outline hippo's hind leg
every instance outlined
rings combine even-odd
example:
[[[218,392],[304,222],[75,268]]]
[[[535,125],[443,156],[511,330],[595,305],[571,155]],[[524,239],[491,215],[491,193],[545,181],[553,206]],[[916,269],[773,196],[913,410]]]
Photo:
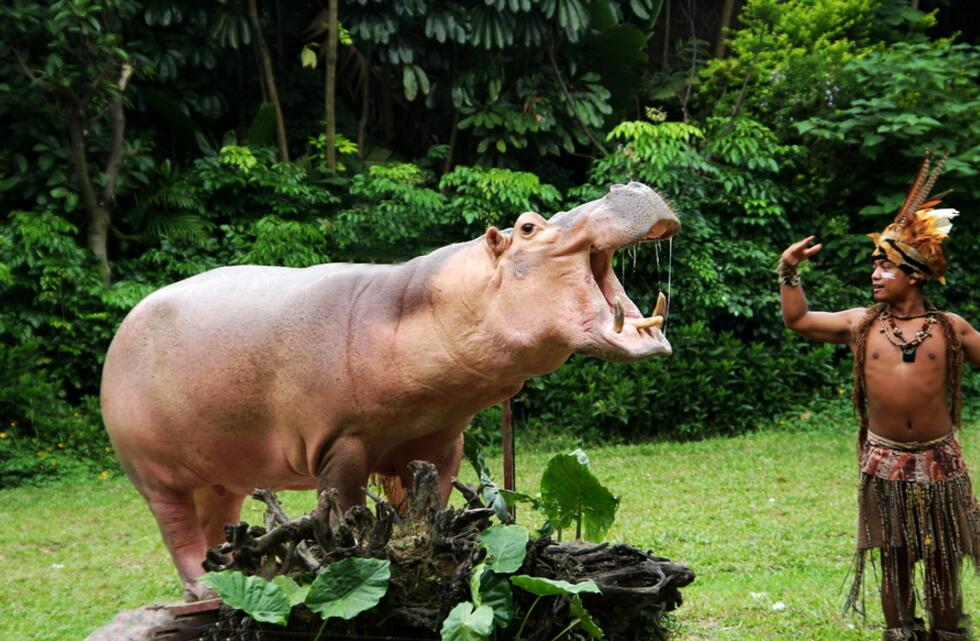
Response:
[[[464,446],[464,437],[461,432],[457,437],[446,444],[444,448],[440,451],[432,462],[436,465],[440,478],[440,493],[442,505],[446,505],[452,490],[451,480],[458,475],[461,460],[463,456]]]
[[[202,565],[207,547],[207,542],[197,513],[193,491],[155,490],[144,493],[149,507],[156,518],[163,540],[179,573],[184,589],[185,598],[191,602],[209,596],[207,588],[196,581],[204,572]]]

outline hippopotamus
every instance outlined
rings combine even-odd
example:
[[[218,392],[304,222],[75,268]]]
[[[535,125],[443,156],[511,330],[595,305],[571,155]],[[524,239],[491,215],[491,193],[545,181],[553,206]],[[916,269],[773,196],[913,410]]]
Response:
[[[300,269],[265,266],[231,266],[214,269],[159,289],[137,304],[122,322],[106,354],[101,385],[102,417],[121,466],[152,511],[190,601],[205,596],[198,581],[207,548],[224,542],[224,525],[238,522],[243,501],[255,488],[336,490],[341,508],[364,503],[368,476],[376,473],[411,483],[407,463],[420,458],[436,465],[444,504],[461,459],[462,433],[477,412],[513,396],[528,378],[554,371],[575,352],[613,361],[630,361],[672,351],[656,320],[647,319],[627,296],[611,265],[615,251],[638,243],[671,237],[681,227],[677,216],[659,194],[644,184],[614,185],[605,196],[546,219],[536,212],[522,212],[511,229],[489,228],[481,238],[444,247],[398,265],[329,263]]]

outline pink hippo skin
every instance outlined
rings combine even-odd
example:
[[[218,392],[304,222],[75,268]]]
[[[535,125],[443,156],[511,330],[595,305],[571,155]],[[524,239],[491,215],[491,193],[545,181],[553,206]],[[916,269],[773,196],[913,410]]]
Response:
[[[656,327],[638,329],[628,321],[643,318],[615,276],[611,264],[615,250],[640,242],[672,236],[680,227],[678,219],[659,195],[643,184],[615,185],[605,197],[546,219],[532,211],[519,216],[512,230],[489,229],[482,238],[442,248],[400,265],[329,264],[300,269],[240,265],[216,269],[162,288],[138,304],[124,320],[107,353],[100,390],[103,419],[124,471],[147,501],[191,601],[205,594],[198,582],[206,549],[223,541],[223,525],[238,522],[243,499],[256,487],[283,489],[337,488],[343,507],[363,503],[368,476],[375,472],[408,481],[406,463],[416,459],[430,460],[439,468],[444,503],[461,460],[462,432],[477,411],[512,397],[529,377],[555,371],[574,351],[617,362],[670,353],[670,345]],[[618,333],[614,325],[614,300],[619,299],[627,322]]]

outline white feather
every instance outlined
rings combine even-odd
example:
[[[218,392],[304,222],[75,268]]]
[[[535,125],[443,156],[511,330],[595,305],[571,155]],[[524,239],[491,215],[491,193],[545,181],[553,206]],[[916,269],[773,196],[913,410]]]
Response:
[[[935,209],[924,212],[924,218],[934,221],[933,225],[936,230],[948,235],[952,228],[952,219],[960,214],[957,210],[951,208]]]

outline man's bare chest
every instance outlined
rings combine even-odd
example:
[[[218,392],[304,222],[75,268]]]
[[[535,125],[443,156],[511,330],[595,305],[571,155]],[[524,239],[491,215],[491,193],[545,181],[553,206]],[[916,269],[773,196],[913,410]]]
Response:
[[[877,323],[871,328],[866,342],[864,359],[866,376],[877,374],[886,377],[892,376],[901,379],[912,376],[924,383],[932,379],[945,380],[947,361],[946,353],[947,341],[940,326],[934,324],[927,335],[915,342],[913,338],[921,327],[921,323],[905,323],[898,324],[903,330],[901,336],[896,336],[887,326],[882,327]]]

